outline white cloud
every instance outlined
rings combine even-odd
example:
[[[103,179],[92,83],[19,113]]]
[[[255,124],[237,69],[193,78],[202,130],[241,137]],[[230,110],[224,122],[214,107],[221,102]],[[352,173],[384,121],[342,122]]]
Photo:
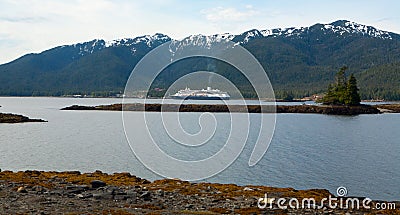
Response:
[[[134,3],[117,2],[105,0],[74,0],[64,1],[42,0],[30,0],[8,1],[0,0],[0,6],[3,10],[0,11],[0,54],[0,64],[7,62],[25,54],[33,52],[40,52],[56,46],[86,41],[94,39],[114,39],[123,36],[132,36],[132,29],[122,24],[121,20],[134,20],[137,16],[132,15],[132,11],[137,11]]]
[[[252,5],[246,5],[244,10],[239,10],[233,7],[226,8],[222,7],[218,7],[207,9],[202,10],[201,13],[206,16],[204,17],[209,21],[215,22],[220,21],[246,21],[248,18],[253,17],[259,14],[259,11],[253,9]]]

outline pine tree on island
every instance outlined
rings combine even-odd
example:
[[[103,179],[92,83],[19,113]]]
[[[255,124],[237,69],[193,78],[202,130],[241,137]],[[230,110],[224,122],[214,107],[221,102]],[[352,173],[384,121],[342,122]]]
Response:
[[[326,105],[360,105],[361,99],[360,100],[359,90],[357,86],[357,80],[352,73],[347,81],[346,77],[345,72],[348,68],[344,65],[335,76],[335,83],[333,83],[328,86],[328,90],[326,94],[323,98],[322,103]]]
[[[345,102],[346,105],[359,105],[361,101],[360,96],[358,92],[359,90],[357,86],[357,81],[353,74],[351,74],[348,81],[347,86],[347,96],[346,94],[347,99]]]

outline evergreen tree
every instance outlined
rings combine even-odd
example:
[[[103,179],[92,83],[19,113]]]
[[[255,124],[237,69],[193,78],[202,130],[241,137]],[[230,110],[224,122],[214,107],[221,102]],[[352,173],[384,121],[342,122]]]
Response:
[[[294,97],[292,92],[284,91],[282,95],[282,99],[285,101],[293,101]]]
[[[357,81],[353,74],[351,74],[347,83],[346,95],[346,99],[345,104],[348,105],[359,105],[361,100],[358,92],[359,90],[357,86]]]
[[[339,103],[338,99],[337,98],[336,88],[334,84],[329,84],[327,93],[326,94],[323,98],[322,100],[323,104],[335,104]]]
[[[343,66],[336,75],[335,78],[336,83],[336,87],[337,87],[339,91],[344,89],[345,87],[346,89],[346,82],[345,71],[346,71],[348,67],[347,66]]]

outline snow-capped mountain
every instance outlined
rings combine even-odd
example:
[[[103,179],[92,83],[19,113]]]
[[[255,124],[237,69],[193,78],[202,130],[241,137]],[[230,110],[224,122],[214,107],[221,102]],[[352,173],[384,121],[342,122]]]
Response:
[[[324,34],[333,34],[339,37],[344,37],[352,35],[383,39],[392,39],[396,34],[377,29],[371,26],[364,25],[345,20],[341,20],[326,24],[318,24],[308,27],[298,27],[282,28],[259,30],[255,29],[247,31],[239,35],[235,35],[227,33],[207,36],[203,35],[194,35],[187,37],[181,41],[182,45],[201,45],[208,48],[212,43],[219,42],[223,40],[229,40],[234,41],[240,44],[245,44],[254,39],[273,37],[298,38],[302,38],[307,36],[311,33],[318,31],[322,32]]]
[[[207,36],[199,34],[200,35],[192,35],[183,39],[183,40],[178,41],[176,40],[173,42],[176,44],[180,44],[177,46],[186,46],[190,45],[195,46],[200,46],[205,48],[209,48],[213,43],[215,43],[223,41],[227,41],[232,40],[235,36],[228,33],[224,33],[226,34],[218,34]]]
[[[263,37],[276,37],[280,36],[287,37],[303,37],[310,33],[310,32],[319,30],[325,34],[336,34],[336,36],[356,35],[360,35],[368,37],[372,37],[382,39],[392,39],[393,33],[388,32],[377,29],[371,26],[364,25],[349,21],[345,20],[341,20],[328,24],[317,24],[310,27],[302,27],[280,28],[268,30],[262,30],[260,31]]]
[[[209,35],[191,35],[179,41],[173,41],[175,49],[182,48],[189,45],[197,46],[201,46],[208,49],[213,43],[217,43],[223,41],[233,41],[236,43],[243,45],[248,43],[252,40],[256,39],[272,37],[297,38],[303,38],[308,36],[313,33],[315,34],[318,32],[324,35],[335,35],[336,37],[359,36],[383,39],[384,40],[390,40],[394,37],[399,37],[399,35],[385,31],[377,29],[371,26],[364,25],[345,20],[341,20],[326,24],[318,24],[308,27],[298,27],[282,28],[259,30],[256,29],[250,30],[238,35],[228,33]],[[169,41],[173,40],[173,39],[166,35],[159,33],[152,35],[146,35],[134,38],[130,38],[118,39],[110,41],[106,41],[101,39],[96,39],[91,41],[72,45],[77,51],[76,55],[71,57],[74,59],[108,48],[123,47],[127,47],[131,50],[131,54],[134,55],[137,50],[145,48],[150,49]],[[61,46],[58,48],[65,48],[71,46]]]
[[[393,33],[377,29],[371,26],[364,25],[349,21],[345,20],[341,20],[328,24],[316,24],[312,26],[308,27],[298,27],[282,28],[259,30],[255,29],[247,31],[239,35],[234,35],[226,33],[220,35],[218,34],[209,36],[199,35],[194,36],[190,36],[184,39],[181,43],[188,44],[200,44],[198,43],[208,44],[204,46],[210,46],[210,44],[214,42],[218,42],[222,39],[232,40],[241,44],[245,44],[254,39],[273,37],[298,38],[302,38],[307,36],[311,33],[319,31],[324,34],[333,34],[338,37],[355,36],[362,36],[374,38],[384,39],[393,39],[393,36],[400,36]]]
[[[379,67],[379,71],[387,71],[378,66],[393,65],[388,68],[395,68],[394,63],[400,62],[400,35],[353,22],[344,20],[340,20],[327,24],[316,24],[309,27],[298,27],[267,29],[262,30],[254,29],[236,35],[228,33],[208,35],[191,35],[181,40],[173,40],[168,36],[160,33],[130,38],[119,39],[107,41],[100,39],[69,45],[60,46],[35,54],[28,54],[7,64],[0,65],[0,95],[61,95],[71,93],[80,93],[112,91],[121,91],[134,66],[149,52],[160,45],[170,41],[170,53],[175,56],[181,50],[188,46],[194,46],[208,49],[215,44],[224,41],[231,41],[235,44],[240,44],[256,57],[265,68],[277,90],[286,87],[303,90],[315,85],[314,91],[321,90],[319,86],[327,86],[323,82],[328,80],[338,66],[347,65],[353,73],[360,74],[364,71]],[[166,78],[173,78],[173,74],[185,75],[183,73],[195,69],[203,68],[204,62],[192,67],[190,65],[170,71],[171,76]],[[395,78],[388,78],[394,87],[398,85]],[[382,77],[382,83],[378,86],[389,85]],[[166,83],[162,79],[159,83]]]
[[[153,35],[152,36],[148,35],[137,37],[132,39],[128,38],[120,39],[109,41],[108,40],[105,44],[105,47],[111,47],[128,46],[128,47],[139,44],[140,43],[144,43],[149,47],[151,47],[158,44],[160,41],[163,42],[169,41],[172,39],[168,36],[160,33],[157,33]]]
[[[172,39],[168,36],[160,33],[157,33],[153,35],[146,35],[134,38],[128,38],[118,39],[110,41],[106,41],[102,39],[95,39],[91,41],[87,42],[79,43],[72,45],[70,45],[78,50],[78,56],[83,56],[111,47],[129,47],[133,55],[136,52],[137,48],[144,45],[150,48],[155,47],[163,43],[170,41]],[[58,48],[65,48],[70,46],[61,46]]]
[[[80,43],[72,45],[74,48],[79,49],[78,55],[83,56],[89,54],[91,54],[97,51],[102,50],[105,46],[105,42],[104,40],[100,40],[96,39],[88,42]],[[63,46],[62,48],[66,47],[67,46]]]
[[[382,39],[393,39],[392,37],[393,33],[388,32],[377,29],[371,26],[364,25],[349,21],[345,20],[341,20],[328,24],[323,25],[322,31],[331,31],[334,33],[342,36],[348,34],[353,34],[371,37]]]
[[[344,20],[340,20],[329,24],[318,24],[308,27],[301,27],[281,28],[260,30],[254,29],[250,30],[238,35],[228,33],[209,35],[209,36],[198,34],[200,35],[192,35],[187,37],[182,40],[173,40],[170,49],[171,54],[174,55],[177,51],[182,50],[186,47],[191,46],[201,47],[209,50],[212,45],[224,41],[231,41],[236,44],[245,45],[256,39],[267,38],[279,38],[300,39],[311,38],[317,40],[321,40],[324,38],[330,38],[333,36],[338,38],[355,37],[357,36],[369,38],[376,38],[384,40],[391,40],[395,37],[399,38],[399,35],[377,29],[371,26],[364,25],[349,21]]]

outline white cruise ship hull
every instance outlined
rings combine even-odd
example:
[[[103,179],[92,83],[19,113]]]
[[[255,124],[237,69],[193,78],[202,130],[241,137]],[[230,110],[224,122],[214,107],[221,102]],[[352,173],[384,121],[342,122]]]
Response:
[[[229,97],[219,97],[213,96],[215,97],[201,96],[179,96],[171,95],[173,96],[169,96],[174,99],[191,100],[228,100],[231,98]]]

